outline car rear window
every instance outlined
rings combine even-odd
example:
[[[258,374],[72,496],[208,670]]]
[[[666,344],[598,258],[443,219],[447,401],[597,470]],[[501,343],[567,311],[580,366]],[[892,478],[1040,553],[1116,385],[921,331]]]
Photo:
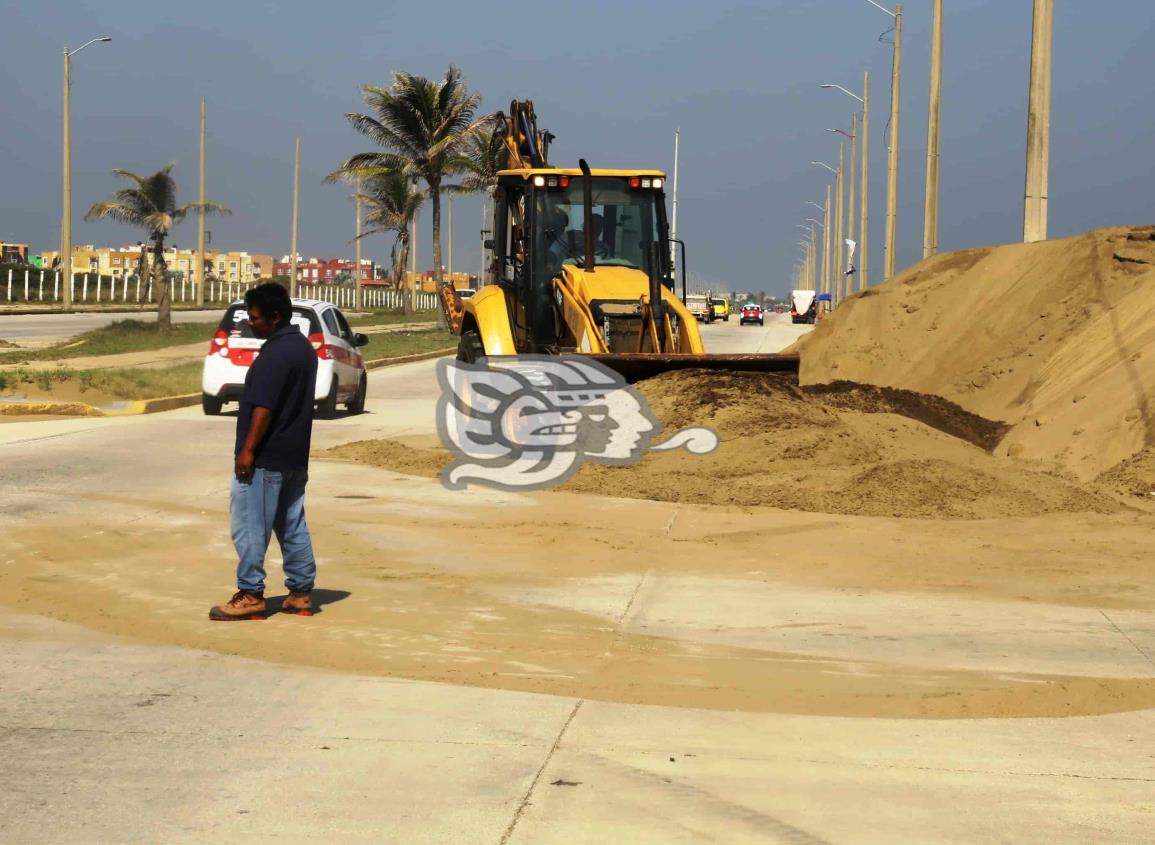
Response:
[[[248,320],[248,313],[244,305],[233,305],[227,309],[221,321],[219,329],[228,331],[231,337],[251,338],[255,337]],[[310,310],[303,307],[294,306],[291,321],[306,336],[320,331],[320,326],[314,313]]]

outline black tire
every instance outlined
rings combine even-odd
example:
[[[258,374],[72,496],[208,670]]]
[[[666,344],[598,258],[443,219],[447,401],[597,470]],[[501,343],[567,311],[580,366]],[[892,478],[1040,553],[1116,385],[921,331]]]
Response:
[[[316,416],[322,419],[334,419],[337,415],[337,405],[338,379],[334,376],[331,385],[329,394],[317,405]]]
[[[354,397],[346,404],[346,408],[349,413],[353,415],[359,415],[364,413],[365,403],[367,395],[367,376],[364,372],[360,379],[358,389]]]
[[[727,315],[723,317],[723,321],[727,323],[729,319],[729,315]]]
[[[472,364],[485,356],[484,346],[477,329],[468,329],[461,332],[456,360]]]
[[[222,410],[223,402],[220,398],[206,394],[202,394],[202,409],[205,416],[217,416],[221,414]]]

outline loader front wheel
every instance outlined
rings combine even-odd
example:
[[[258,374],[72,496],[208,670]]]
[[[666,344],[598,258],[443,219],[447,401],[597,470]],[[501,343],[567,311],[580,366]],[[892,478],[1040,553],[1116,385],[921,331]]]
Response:
[[[484,346],[479,333],[476,329],[468,329],[461,332],[456,360],[472,364],[485,356]]]

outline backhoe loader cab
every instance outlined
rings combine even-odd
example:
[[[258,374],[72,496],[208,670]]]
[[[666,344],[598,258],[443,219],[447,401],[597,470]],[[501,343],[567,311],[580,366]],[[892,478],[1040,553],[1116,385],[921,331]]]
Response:
[[[495,195],[493,280],[511,295],[513,342],[518,352],[656,352],[661,345],[644,326],[647,309],[641,301],[649,296],[652,287],[664,292],[660,299],[672,298],[662,172],[654,171],[593,171],[588,179],[579,170],[545,169],[502,172]],[[587,186],[591,195],[587,214],[585,199]]]

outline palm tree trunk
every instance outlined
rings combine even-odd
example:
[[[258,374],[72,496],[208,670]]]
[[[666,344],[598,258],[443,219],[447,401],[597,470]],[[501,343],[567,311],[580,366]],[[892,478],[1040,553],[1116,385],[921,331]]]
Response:
[[[402,302],[402,313],[408,317],[412,312],[412,300],[410,287],[406,282],[406,269],[409,258],[409,240],[407,232],[399,234],[398,240],[399,248],[397,252],[398,256],[394,266],[395,280],[395,287],[402,292],[401,298]]]
[[[157,323],[159,331],[167,331],[171,329],[171,307],[170,290],[167,267],[163,254],[163,238],[155,238],[154,259],[152,263],[152,270],[157,292],[158,306],[158,314]]]
[[[432,209],[432,229],[435,289],[440,296],[440,289],[444,283],[442,268],[441,219],[440,182],[432,182],[429,184]],[[441,329],[449,329],[443,309],[439,307],[437,311],[437,326]]]

